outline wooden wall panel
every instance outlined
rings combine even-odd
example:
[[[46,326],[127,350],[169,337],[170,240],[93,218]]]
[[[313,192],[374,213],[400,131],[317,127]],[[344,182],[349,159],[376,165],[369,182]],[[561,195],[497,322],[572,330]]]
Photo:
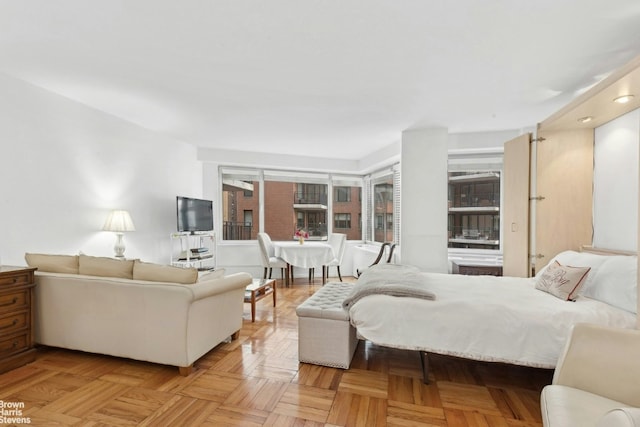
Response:
[[[545,197],[535,203],[536,216],[535,223],[535,235],[536,269],[542,267],[558,253],[569,249],[578,251],[582,245],[592,244],[593,230],[592,210],[593,202],[592,192],[593,184],[593,155],[594,133],[592,129],[580,129],[564,131],[540,131],[537,136],[545,140],[537,143],[536,182],[538,197]]]
[[[502,211],[503,237],[502,247],[503,251],[503,275],[507,276],[528,277],[530,273],[529,262],[529,205],[530,183],[530,148],[531,134],[526,134],[504,143],[504,174],[503,178],[504,190]]]

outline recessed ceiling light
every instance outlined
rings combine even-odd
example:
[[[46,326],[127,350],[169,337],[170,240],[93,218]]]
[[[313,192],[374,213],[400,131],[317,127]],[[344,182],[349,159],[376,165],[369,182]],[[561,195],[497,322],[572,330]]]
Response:
[[[582,123],[586,123],[590,122],[593,118],[592,116],[586,116],[581,118],[580,119],[579,117],[578,122]]]
[[[617,103],[624,104],[629,102],[635,96],[630,94],[628,95],[626,95],[620,96],[614,99],[613,101]]]

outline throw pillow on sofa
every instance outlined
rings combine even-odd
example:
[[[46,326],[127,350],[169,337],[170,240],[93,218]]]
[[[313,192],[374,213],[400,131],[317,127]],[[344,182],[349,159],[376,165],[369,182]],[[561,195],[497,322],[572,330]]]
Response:
[[[29,267],[34,267],[43,272],[74,274],[79,274],[79,257],[76,255],[57,255],[47,254],[25,253],[25,261]]]
[[[133,279],[136,280],[166,282],[186,284],[192,284],[196,282],[198,278],[198,270],[195,268],[183,268],[165,265],[144,262],[137,260],[133,264]]]
[[[84,255],[79,255],[79,274],[85,275],[131,279],[133,278],[133,260],[122,260],[105,257],[96,257]]]

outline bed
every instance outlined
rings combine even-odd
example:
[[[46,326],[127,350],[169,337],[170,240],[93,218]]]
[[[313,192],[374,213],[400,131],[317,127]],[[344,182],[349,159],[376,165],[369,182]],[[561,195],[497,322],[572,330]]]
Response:
[[[361,298],[352,298],[345,306],[349,312],[351,322],[360,337],[382,346],[455,356],[470,359],[544,368],[554,368],[573,324],[584,322],[623,328],[635,328],[637,307],[637,256],[603,255],[585,252],[566,251],[557,256],[533,278],[481,276],[468,276],[432,273],[417,273],[409,267],[386,264],[373,266],[365,271],[354,287],[355,293],[375,284],[409,286],[413,280],[419,279],[424,298],[412,298],[393,296],[393,292],[369,292]],[[586,270],[570,298],[560,297],[543,288],[544,279],[556,274],[557,265],[570,269],[574,267]]]

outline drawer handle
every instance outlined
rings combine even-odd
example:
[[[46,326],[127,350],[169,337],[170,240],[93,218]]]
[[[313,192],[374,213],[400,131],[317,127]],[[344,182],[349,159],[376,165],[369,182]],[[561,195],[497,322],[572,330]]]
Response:
[[[18,323],[18,319],[14,319],[12,323],[8,325],[0,327],[0,330],[5,329],[7,329],[16,326]]]
[[[13,348],[15,349],[18,345],[18,341],[14,341],[12,347]]]
[[[0,307],[8,306],[13,305],[19,300],[17,299],[19,298],[15,297],[8,303],[0,304]]]

